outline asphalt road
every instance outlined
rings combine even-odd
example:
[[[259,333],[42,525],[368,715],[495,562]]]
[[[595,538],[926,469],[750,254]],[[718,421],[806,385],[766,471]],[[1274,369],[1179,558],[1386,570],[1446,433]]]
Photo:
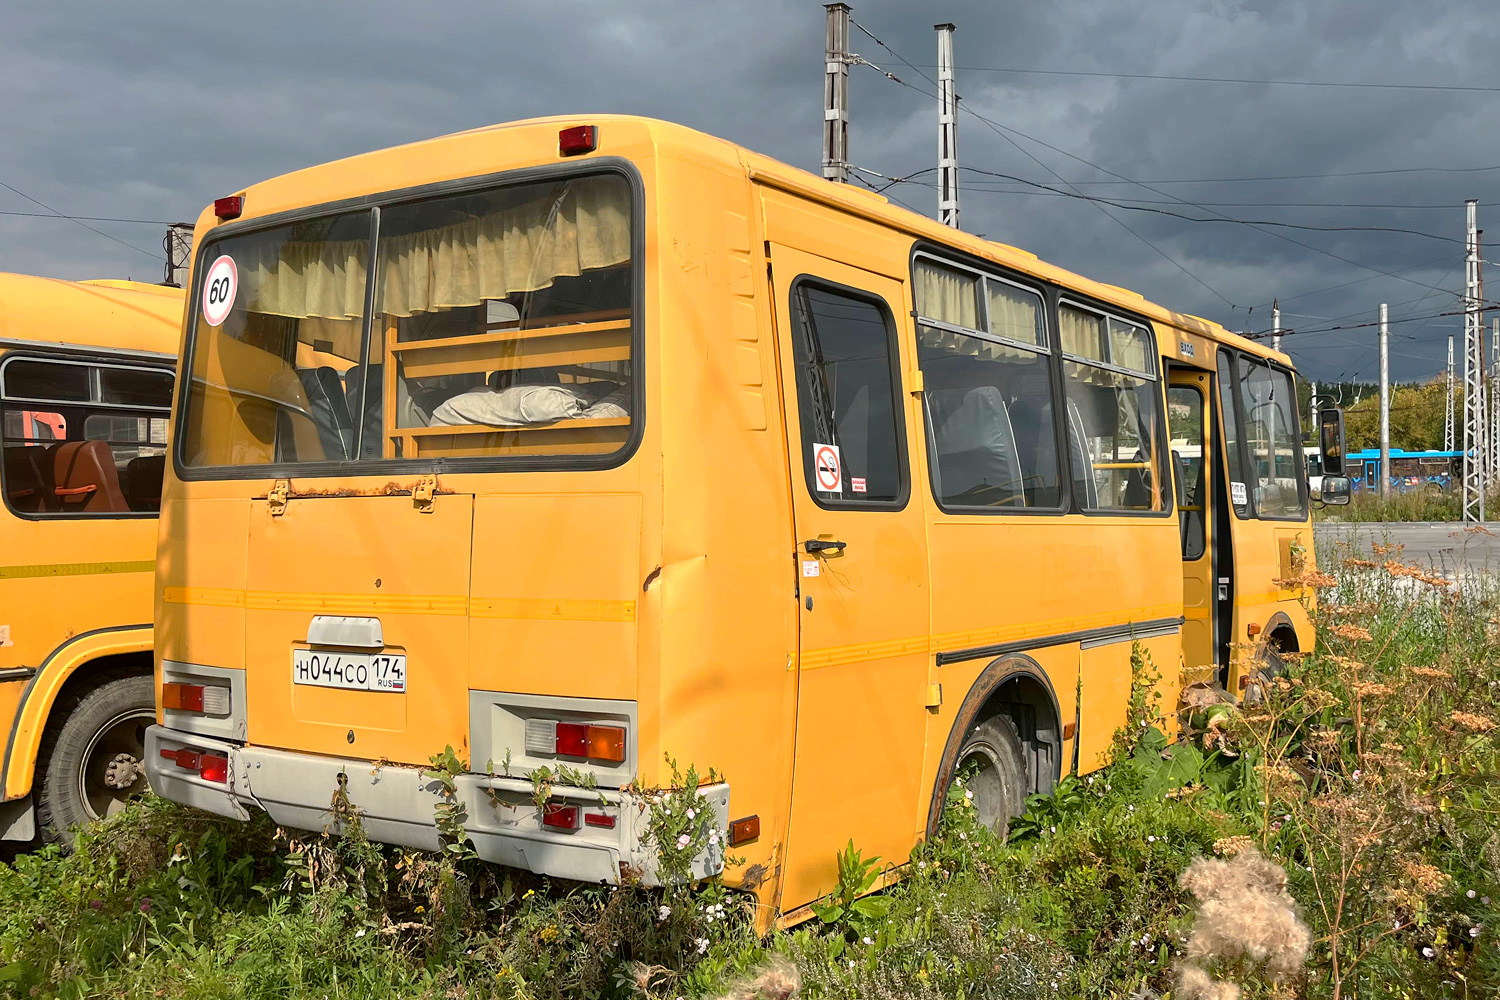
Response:
[[[1352,540],[1356,548],[1368,551],[1373,543],[1402,545],[1401,558],[1405,561],[1430,567],[1450,576],[1479,573],[1490,574],[1500,573],[1500,522],[1486,522],[1482,528],[1453,522],[1373,522],[1356,524],[1322,523],[1315,525],[1315,534],[1319,541]]]

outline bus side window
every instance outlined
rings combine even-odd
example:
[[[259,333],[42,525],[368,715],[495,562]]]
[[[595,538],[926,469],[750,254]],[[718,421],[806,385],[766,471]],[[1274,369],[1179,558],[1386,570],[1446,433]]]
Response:
[[[794,286],[791,304],[796,375],[806,481],[809,493],[821,505],[903,502],[906,492],[893,359],[893,327],[886,310],[867,299],[804,282]],[[817,468],[824,445],[838,449],[841,491],[820,488]]]
[[[173,374],[163,369],[69,360],[19,357],[9,359],[0,370],[0,436],[4,454],[0,459],[0,480],[6,505],[22,516],[103,516],[154,512],[159,509]]]

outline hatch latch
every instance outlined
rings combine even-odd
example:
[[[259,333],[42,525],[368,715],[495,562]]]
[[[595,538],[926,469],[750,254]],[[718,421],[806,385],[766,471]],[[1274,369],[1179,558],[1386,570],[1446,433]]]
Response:
[[[414,486],[412,493],[413,504],[420,513],[431,513],[434,508],[434,497],[437,487],[436,477],[432,475],[421,476]]]
[[[290,491],[290,483],[286,480],[277,480],[269,491],[267,497],[268,509],[271,516],[280,516],[285,513]]]

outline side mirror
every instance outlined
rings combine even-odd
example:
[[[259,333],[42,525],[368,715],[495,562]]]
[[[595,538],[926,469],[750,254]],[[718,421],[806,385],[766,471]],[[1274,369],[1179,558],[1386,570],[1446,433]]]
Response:
[[[1342,476],[1325,476],[1321,482],[1319,499],[1325,504],[1332,505],[1347,505],[1350,501],[1352,493],[1352,482],[1349,478]]]
[[[1342,410],[1334,406],[1319,411],[1319,439],[1323,474],[1327,476],[1341,477],[1345,475],[1345,440],[1344,417]]]

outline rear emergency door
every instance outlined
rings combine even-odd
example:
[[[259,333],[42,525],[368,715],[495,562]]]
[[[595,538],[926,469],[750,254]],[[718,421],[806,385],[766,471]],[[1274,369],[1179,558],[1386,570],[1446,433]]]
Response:
[[[450,745],[466,759],[468,746],[468,591],[474,497],[464,494],[424,495],[421,482],[382,483],[382,495],[281,495],[278,490],[251,501],[246,592],[246,656],[250,743],[332,755],[418,764]]]

